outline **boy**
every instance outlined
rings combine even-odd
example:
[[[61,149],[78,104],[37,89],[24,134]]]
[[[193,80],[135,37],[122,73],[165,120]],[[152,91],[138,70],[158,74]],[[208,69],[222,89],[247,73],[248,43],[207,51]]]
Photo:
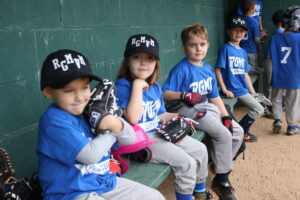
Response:
[[[270,85],[271,81],[272,71],[272,60],[268,58],[270,55],[270,42],[269,44],[266,53],[264,62],[266,75],[267,77],[267,82],[269,86],[268,91],[268,98],[271,99],[271,97],[272,89]],[[279,11],[275,11],[272,16],[272,21],[275,26],[275,31],[274,29],[273,35],[274,35],[285,32],[284,31],[284,27],[282,26],[283,14],[283,10],[277,10]],[[267,110],[265,107],[265,116],[269,118],[274,119],[274,115],[273,113],[272,106],[267,106]],[[276,128],[272,131],[275,133],[278,133],[282,131]],[[278,124],[277,128],[281,127],[281,124]],[[284,106],[284,105],[285,104],[281,105]],[[280,123],[280,121],[277,122]]]
[[[240,43],[240,46],[246,50],[250,67],[250,69],[249,73],[250,73],[256,74],[264,72],[262,68],[257,67],[257,51],[262,49],[262,47],[260,38],[260,34],[259,25],[257,21],[252,16],[255,10],[255,5],[253,1],[254,0],[243,0],[242,5],[242,10],[244,11],[244,15],[243,17],[246,22],[248,29],[248,30],[244,38]]]
[[[272,59],[272,76],[271,80],[272,94],[271,99],[273,106],[273,111],[275,116],[275,120],[273,124],[273,131],[277,131],[277,133],[281,133],[282,129],[281,125],[282,105],[282,97],[284,90],[286,93],[284,103],[285,103],[286,119],[288,126],[286,135],[291,136],[300,133],[300,128],[297,124],[299,117],[300,111],[299,107],[300,103],[300,48],[299,50],[300,42],[300,6],[293,6],[295,7],[290,7],[284,11],[283,18],[283,26],[286,30],[282,33],[280,33],[273,36],[270,45],[270,54],[267,59]]]
[[[89,100],[91,94],[90,89],[90,80],[102,80],[93,74],[88,61],[85,56],[78,52],[70,50],[59,50],[48,55],[43,64],[41,72],[41,89],[43,94],[54,102],[52,103],[40,118],[37,151],[39,166],[39,179],[43,190],[42,194],[44,200],[103,200],[107,199],[111,200],[128,199],[164,199],[164,197],[157,191],[132,181],[122,178],[117,177],[117,174],[111,171],[110,149],[115,142],[122,144],[129,144],[134,142],[135,134],[130,125],[120,118],[110,114],[104,117],[98,127],[101,130],[111,130],[108,134],[93,135],[89,126],[83,118],[82,113]]]
[[[213,147],[212,151],[213,169],[216,175],[213,179],[211,187],[214,192],[219,196],[219,199],[236,200],[234,194],[232,193],[233,189],[228,176],[232,169],[232,161],[241,145],[243,138],[243,131],[236,121],[229,117],[226,109],[219,95],[216,79],[212,67],[203,61],[206,55],[209,46],[208,39],[208,34],[206,28],[198,23],[184,28],[181,34],[182,45],[182,49],[186,56],[171,70],[163,87],[164,95],[164,100],[169,101],[181,99],[191,105],[179,109],[177,113],[185,114],[184,110],[188,109],[190,106],[199,109],[206,109],[207,113],[202,119],[198,120],[199,124],[195,127],[208,133],[211,138]]]
[[[256,19],[259,25],[260,30],[261,34],[265,34],[265,31],[263,27],[262,26],[262,18],[263,6],[260,0],[254,0],[255,6],[255,11],[252,16],[252,17]],[[238,15],[244,16],[244,11],[242,9],[241,3],[238,7],[237,12]]]
[[[263,114],[264,110],[263,106],[251,95],[256,94],[252,84],[251,79],[248,74],[248,65],[246,53],[244,49],[240,48],[239,44],[245,35],[247,31],[247,26],[245,21],[242,17],[238,16],[231,19],[227,32],[230,38],[230,42],[221,47],[218,54],[218,57],[215,69],[216,76],[222,93],[228,97],[228,98],[232,98],[236,97],[242,102],[250,109],[249,113],[245,115],[239,123],[244,129],[244,140],[247,142],[252,142],[257,141],[257,137],[249,133],[250,126],[254,123],[255,119],[259,117]]]

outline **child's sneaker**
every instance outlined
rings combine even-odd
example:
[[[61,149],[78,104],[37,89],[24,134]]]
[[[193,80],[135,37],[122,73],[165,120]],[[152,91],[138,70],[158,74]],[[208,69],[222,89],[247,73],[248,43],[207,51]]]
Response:
[[[233,193],[234,190],[229,180],[228,181],[224,181],[220,183],[217,182],[215,177],[212,182],[211,189],[218,195],[219,199],[220,200],[236,200],[236,199]]]
[[[298,126],[288,126],[287,133],[285,133],[289,136],[295,135],[300,133],[300,127]]]
[[[280,119],[276,119],[273,124],[273,133],[278,134],[280,134],[282,131],[282,123]]]
[[[194,192],[193,195],[194,196],[193,200],[208,200],[212,199],[212,195],[207,191],[204,193]]]
[[[254,135],[248,132],[249,133],[244,133],[244,141],[247,142],[256,142],[258,140],[257,136]]]

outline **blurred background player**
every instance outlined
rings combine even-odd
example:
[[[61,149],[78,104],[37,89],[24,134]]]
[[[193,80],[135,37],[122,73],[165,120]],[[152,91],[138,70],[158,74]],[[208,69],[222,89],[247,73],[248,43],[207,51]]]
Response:
[[[272,77],[271,79],[272,95],[271,99],[273,104],[273,111],[275,116],[275,120],[273,124],[273,131],[276,133],[281,133],[282,129],[281,125],[282,111],[282,97],[284,92],[286,92],[285,101],[284,101],[286,108],[286,120],[288,125],[286,134],[290,136],[300,133],[300,129],[297,123],[300,112],[300,73],[300,6],[294,6],[284,10],[283,18],[283,25],[285,32],[273,35],[270,45],[270,55],[267,57],[272,59]]]
[[[271,99],[272,88],[270,84],[271,83],[272,69],[272,60],[269,58],[267,57],[270,57],[270,42],[269,44],[265,55],[264,66],[264,67],[267,79],[268,89],[267,97],[270,99]],[[275,29],[272,35],[272,36],[284,32],[284,27],[282,26],[283,14],[283,10],[278,10],[274,12],[272,16],[272,21],[275,27]],[[266,106],[265,109],[265,113],[264,111],[265,116],[269,118],[274,119],[274,115],[273,113],[272,106]],[[284,96],[282,99],[282,102],[284,102]],[[282,106],[284,107],[284,103]]]

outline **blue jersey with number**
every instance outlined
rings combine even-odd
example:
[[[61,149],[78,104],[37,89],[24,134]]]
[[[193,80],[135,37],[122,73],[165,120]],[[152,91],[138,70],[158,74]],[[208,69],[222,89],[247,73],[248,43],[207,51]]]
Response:
[[[262,3],[258,0],[254,0],[255,6],[255,10],[252,16],[253,17],[257,20],[258,23],[260,23],[260,16],[262,16],[263,8],[263,7]],[[237,14],[242,16],[244,15],[244,11],[242,10],[241,5],[239,5],[237,10]]]
[[[257,52],[257,47],[255,43],[255,39],[256,37],[260,37],[260,34],[259,25],[256,20],[253,17],[247,16],[242,17],[244,18],[248,27],[248,31],[246,32],[245,36],[242,41],[241,39],[240,46],[245,49],[247,53],[256,54]]]
[[[84,193],[94,192],[99,193],[105,193],[113,189],[116,184],[116,174],[111,174],[109,170],[110,152],[109,152],[100,160],[97,163],[88,165],[80,163],[75,160],[78,154],[88,143],[93,137],[89,127],[85,120],[80,116],[74,116],[52,104],[45,112],[40,119],[39,123],[39,127],[37,151],[39,166],[39,172],[38,172],[40,183],[43,189],[43,200],[71,200]]]
[[[163,91],[185,92],[186,91],[195,92],[201,95],[206,95],[210,98],[214,98],[219,96],[216,78],[213,69],[210,65],[203,61],[203,66],[199,67],[192,64],[186,59],[188,58],[183,58],[177,65],[173,67],[169,74],[167,79],[163,87]]]
[[[274,34],[275,35],[281,33],[285,32],[284,31],[284,30],[277,28],[276,27],[275,31],[274,31],[272,36],[270,40],[270,42]],[[267,50],[265,54],[265,58],[266,57],[272,56],[270,54],[270,46],[271,42],[270,44],[269,42]]]
[[[159,115],[166,112],[163,97],[161,86],[157,83],[154,85],[150,86],[147,90],[143,92],[143,114],[141,119],[139,120],[138,125],[147,133],[151,133],[156,132],[156,128],[160,127],[160,124],[158,116]],[[126,79],[125,78],[121,78],[116,81],[117,93],[117,104],[123,109],[127,108],[129,100],[131,96],[132,86],[132,82],[130,82]]]
[[[272,58],[272,77],[271,84],[272,88],[289,89],[300,89],[300,33],[291,33],[287,34],[283,33],[278,34],[274,35],[271,41],[270,49],[270,55]]]
[[[228,43],[219,49],[217,62],[215,67],[222,68],[221,72],[224,83],[227,89],[233,93],[235,97],[238,97],[245,94],[249,93],[248,86],[245,77],[245,72],[249,71],[247,56],[245,50],[239,47],[236,47],[231,44],[232,43]]]

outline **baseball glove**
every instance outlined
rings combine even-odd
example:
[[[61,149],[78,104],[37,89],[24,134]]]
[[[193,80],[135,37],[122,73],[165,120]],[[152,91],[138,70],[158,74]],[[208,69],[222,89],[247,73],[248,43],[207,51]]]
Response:
[[[157,131],[157,133],[161,134],[166,140],[172,142],[172,143],[176,143],[183,139],[186,135],[191,135],[194,133],[195,129],[193,123],[197,123],[195,124],[199,123],[189,118],[186,118],[180,115],[178,115],[167,121],[163,124],[161,126]]]
[[[253,96],[258,102],[264,106],[272,106],[272,102],[266,97],[262,94],[260,93],[257,93],[253,94]]]
[[[123,113],[121,108],[117,106],[116,101],[116,89],[114,83],[108,80],[104,79],[93,89],[92,94],[88,103],[83,112],[83,116],[88,123],[90,124],[92,132],[94,133],[101,134],[105,133],[107,130],[99,130],[98,127],[104,117],[110,114],[121,117]]]

